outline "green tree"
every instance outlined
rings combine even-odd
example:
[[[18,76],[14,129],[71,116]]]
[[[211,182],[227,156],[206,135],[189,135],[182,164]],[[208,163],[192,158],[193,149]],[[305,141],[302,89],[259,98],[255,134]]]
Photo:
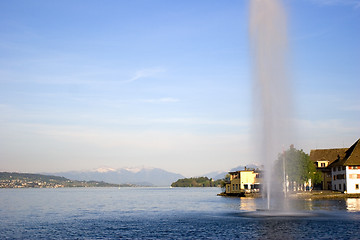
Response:
[[[289,182],[296,182],[297,184],[301,184],[310,180],[311,179],[312,183],[315,184],[321,182],[321,175],[316,171],[316,167],[310,159],[309,155],[302,150],[297,150],[292,144],[289,149],[279,154],[275,166],[275,172],[281,182],[283,182],[283,178],[284,164],[285,162],[285,171]]]
[[[170,185],[173,187],[220,187],[221,181],[220,179],[215,181],[214,182],[212,178],[209,179],[208,177],[199,177],[195,178],[189,178],[179,179],[175,182]]]

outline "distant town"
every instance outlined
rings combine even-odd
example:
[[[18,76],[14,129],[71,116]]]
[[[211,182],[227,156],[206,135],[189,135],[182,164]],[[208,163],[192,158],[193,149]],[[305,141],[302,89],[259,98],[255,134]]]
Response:
[[[132,187],[137,186],[132,184],[113,184],[100,181],[74,181],[63,177],[47,175],[38,174],[7,172],[0,172],[0,188],[53,188],[76,187]]]

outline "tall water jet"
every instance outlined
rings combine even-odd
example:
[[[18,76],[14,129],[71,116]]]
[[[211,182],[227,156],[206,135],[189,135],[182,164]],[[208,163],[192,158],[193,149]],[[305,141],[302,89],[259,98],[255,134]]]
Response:
[[[286,17],[283,5],[281,4],[280,0],[250,0],[250,40],[253,59],[254,93],[254,109],[257,149],[260,149],[259,156],[260,160],[264,166],[264,189],[266,193],[268,209],[278,208],[284,205],[283,188],[279,180],[275,179],[274,164],[278,154],[282,151],[283,146],[288,146],[292,128],[290,123],[291,99],[289,75],[287,69],[288,43],[286,29]]]

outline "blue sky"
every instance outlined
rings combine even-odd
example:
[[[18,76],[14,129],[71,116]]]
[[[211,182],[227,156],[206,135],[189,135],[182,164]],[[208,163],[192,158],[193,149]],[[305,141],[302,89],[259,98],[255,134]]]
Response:
[[[252,69],[249,48],[248,23],[249,1],[167,1],[163,0],[93,1],[0,1],[0,143],[1,171],[51,172],[73,170],[87,170],[105,166],[114,168],[139,166],[156,167],[190,176],[199,175],[213,171],[226,170],[239,165],[253,162],[252,121]],[[293,89],[295,129],[297,133],[294,146],[306,151],[315,148],[348,147],[360,137],[360,45],[360,0],[284,0],[284,5],[287,12],[287,19],[290,61],[288,66]]]

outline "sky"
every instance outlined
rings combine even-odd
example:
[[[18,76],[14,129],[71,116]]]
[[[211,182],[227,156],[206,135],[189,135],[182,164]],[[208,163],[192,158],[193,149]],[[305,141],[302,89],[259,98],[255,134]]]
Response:
[[[254,153],[258,146],[254,139],[253,70],[249,36],[249,0],[224,1],[206,0],[193,1],[187,0],[111,0],[103,1],[87,0],[39,1],[15,0],[0,2],[0,171],[37,172],[57,172],[75,170],[90,170],[102,167],[120,168],[129,167],[154,167],[189,176],[196,176],[215,171],[227,171],[236,166],[254,163]],[[360,137],[360,0],[283,0],[286,12],[289,61],[287,66],[291,88],[295,147],[308,153],[311,149],[348,147]]]

